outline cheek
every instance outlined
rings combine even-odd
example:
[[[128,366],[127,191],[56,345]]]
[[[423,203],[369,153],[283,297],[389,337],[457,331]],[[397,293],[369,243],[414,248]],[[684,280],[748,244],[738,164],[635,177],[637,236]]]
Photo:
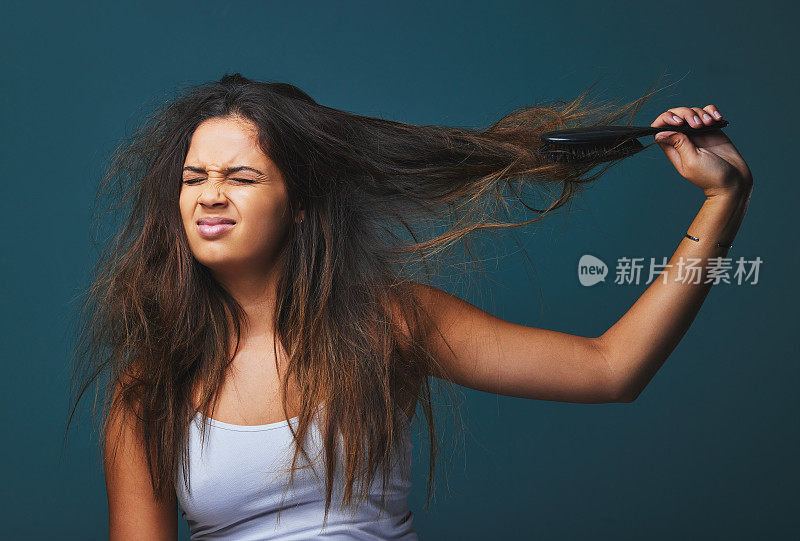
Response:
[[[245,217],[245,222],[249,222],[258,231],[250,231],[263,239],[267,239],[271,242],[277,237],[282,235],[286,229],[288,224],[287,219],[286,206],[271,204],[263,207],[255,215],[251,215],[249,220]]]
[[[238,207],[239,212],[245,221],[249,221],[254,224],[257,223],[268,230],[282,228],[287,218],[288,201],[288,197],[284,192],[273,188],[259,193],[252,192],[245,194],[233,201],[234,205]]]
[[[189,204],[188,197],[182,189],[178,201],[178,207],[180,216],[182,220],[186,220],[187,213],[191,213],[191,209],[189,208]]]
[[[281,240],[288,226],[288,201],[283,198],[277,201],[273,193],[268,196],[243,199],[236,202],[243,227],[239,230],[240,238],[246,238],[250,241],[261,246],[274,245]]]
[[[189,208],[185,200],[179,200],[179,217],[184,228],[186,230],[187,236],[191,236],[191,227],[193,224],[194,213],[193,209]]]

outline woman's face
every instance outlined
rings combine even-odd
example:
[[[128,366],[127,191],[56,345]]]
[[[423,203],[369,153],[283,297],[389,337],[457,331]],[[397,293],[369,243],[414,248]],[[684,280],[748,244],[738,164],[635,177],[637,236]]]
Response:
[[[257,128],[251,121],[238,117],[211,118],[201,123],[193,134],[185,161],[179,201],[180,213],[191,251],[199,262],[212,269],[221,272],[266,271],[270,270],[283,242],[292,218],[288,194],[284,180],[276,165],[260,148],[257,142]],[[204,218],[224,218],[235,223],[218,226],[197,224]],[[304,211],[300,211],[293,219],[300,220]]]

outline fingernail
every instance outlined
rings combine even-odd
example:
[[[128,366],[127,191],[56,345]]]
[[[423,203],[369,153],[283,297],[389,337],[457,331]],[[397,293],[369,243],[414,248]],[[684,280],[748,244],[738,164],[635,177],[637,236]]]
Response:
[[[712,120],[710,115],[706,114],[704,114],[703,117],[704,120]]]
[[[700,124],[701,122],[700,118],[696,115],[693,116],[695,123]]]
[[[721,114],[717,111],[714,111],[713,114],[715,117],[715,118],[719,119],[721,118]]]
[[[676,122],[680,122],[681,120],[681,118],[675,115],[674,114],[673,118]]]

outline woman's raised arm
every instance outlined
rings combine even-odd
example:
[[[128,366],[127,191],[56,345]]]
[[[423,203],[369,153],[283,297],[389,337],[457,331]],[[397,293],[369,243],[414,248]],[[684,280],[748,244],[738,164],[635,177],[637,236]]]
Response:
[[[514,324],[496,317],[446,292],[420,284],[415,284],[415,293],[442,332],[432,334],[430,347],[444,372],[436,375],[467,387],[503,395],[559,401],[588,403],[609,402],[631,402],[638,396],[681,339],[699,310],[712,284],[706,282],[709,258],[723,257],[736,234],[746,211],[752,189],[752,177],[747,166],[728,138],[720,131],[691,136],[667,131],[666,137],[656,139],[680,174],[703,189],[707,199],[687,231],[699,241],[683,238],[660,278],[656,279],[620,320],[599,337],[590,338]],[[714,122],[706,113],[716,115],[718,109],[711,105],[705,108],[673,108],[659,117],[652,126],[677,125],[685,120],[695,127]],[[678,260],[698,259],[699,275],[687,283],[678,272]]]
[[[619,381],[623,381],[631,400],[642,391],[682,338],[697,314],[714,282],[710,280],[706,283],[712,258],[724,258],[733,242],[748,207],[753,185],[752,175],[744,160],[727,136],[722,131],[718,131],[689,136],[676,132],[662,132],[656,135],[656,140],[671,162],[682,176],[702,189],[705,195],[704,203],[685,234],[695,238],[684,237],[662,273],[617,323],[605,332],[598,341]],[[723,117],[714,105],[703,108],[674,107],[658,117],[651,126],[680,125],[685,121],[694,127],[709,125]],[[697,264],[698,272],[687,281],[682,267],[690,262]]]

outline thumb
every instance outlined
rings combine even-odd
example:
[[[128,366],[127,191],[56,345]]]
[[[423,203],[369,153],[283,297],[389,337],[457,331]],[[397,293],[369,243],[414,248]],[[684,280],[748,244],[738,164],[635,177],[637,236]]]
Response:
[[[676,132],[664,131],[656,134],[654,138],[665,151],[666,153],[670,149],[674,149],[681,158],[686,158],[698,152],[687,134]]]

